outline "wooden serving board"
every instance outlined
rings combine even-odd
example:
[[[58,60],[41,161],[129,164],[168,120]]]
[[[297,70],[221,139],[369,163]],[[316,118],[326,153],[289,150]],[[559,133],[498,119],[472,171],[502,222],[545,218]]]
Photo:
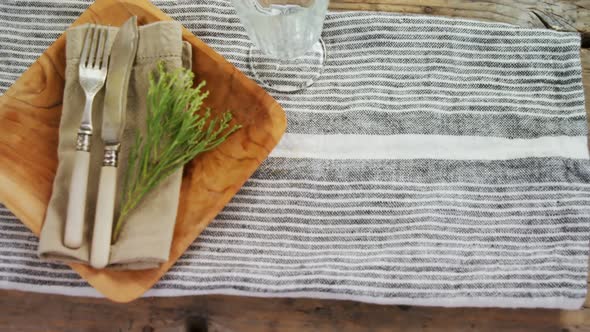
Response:
[[[206,105],[220,111],[231,109],[235,118],[243,127],[218,148],[197,158],[185,168],[172,247],[169,261],[158,269],[139,271],[119,271],[95,270],[85,265],[71,264],[72,268],[105,296],[117,302],[128,302],[140,296],[157,282],[229,201],[267,156],[278,142],[286,127],[286,116],[280,105],[260,87],[240,72],[231,64],[184,28],[182,37],[193,45],[193,70],[198,78],[206,80],[210,93]],[[36,234],[40,232],[51,193],[53,180],[57,166],[57,153],[58,135],[64,84],[65,58],[65,36],[61,35],[45,52],[16,82],[0,99],[0,200],[29,228]],[[132,15],[137,16],[140,25],[162,20],[172,20],[147,0],[97,0],[74,22],[73,26],[91,22],[107,25],[119,26]]]

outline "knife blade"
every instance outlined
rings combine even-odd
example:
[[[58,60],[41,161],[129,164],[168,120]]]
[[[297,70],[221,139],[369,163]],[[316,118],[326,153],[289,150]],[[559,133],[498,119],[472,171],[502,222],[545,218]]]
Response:
[[[137,49],[138,39],[137,17],[133,16],[124,23],[119,30],[111,47],[110,62],[107,75],[106,91],[104,99],[102,129],[101,136],[105,146],[103,163],[100,176],[92,241],[90,260],[91,266],[95,268],[104,268],[109,263],[110,247],[116,193],[118,152],[120,144],[120,138],[123,132],[125,119],[127,95],[130,76]]]
[[[123,130],[124,125],[128,86],[131,70],[136,53],[138,40],[137,17],[133,16],[122,26],[116,36],[111,49],[110,65],[108,70],[104,103],[102,127],[101,137],[106,145],[119,144],[119,140]]]

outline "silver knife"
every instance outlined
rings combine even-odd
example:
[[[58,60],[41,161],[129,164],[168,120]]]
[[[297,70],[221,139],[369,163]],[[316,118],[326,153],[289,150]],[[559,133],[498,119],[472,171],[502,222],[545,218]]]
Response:
[[[107,79],[103,110],[102,137],[105,146],[103,164],[101,170],[95,216],[90,259],[91,266],[98,269],[106,267],[109,260],[117,181],[117,167],[120,142],[124,127],[128,86],[131,72],[137,49],[138,37],[137,19],[135,15],[125,22],[119,30],[111,47],[110,62],[107,75]]]

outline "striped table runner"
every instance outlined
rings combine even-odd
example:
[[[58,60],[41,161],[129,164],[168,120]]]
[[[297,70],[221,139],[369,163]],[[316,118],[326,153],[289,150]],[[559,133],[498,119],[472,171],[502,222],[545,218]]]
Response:
[[[583,303],[586,293],[590,206],[590,172],[586,140],[587,130],[577,35],[540,30],[520,29],[508,25],[429,17],[357,12],[327,14],[323,36],[329,51],[323,78],[308,90],[295,94],[272,93],[288,113],[289,129],[280,145],[226,208],[148,295],[161,296],[219,293],[259,296],[311,297],[358,300],[377,303],[458,306],[543,307],[577,308]],[[90,1],[5,1],[0,2],[0,88],[4,91],[65,28],[83,11]],[[66,266],[41,263],[36,256],[37,239],[4,208],[0,212],[0,287],[75,295],[98,295]],[[154,3],[209,44],[249,76],[246,58],[250,42],[228,0],[163,1]]]

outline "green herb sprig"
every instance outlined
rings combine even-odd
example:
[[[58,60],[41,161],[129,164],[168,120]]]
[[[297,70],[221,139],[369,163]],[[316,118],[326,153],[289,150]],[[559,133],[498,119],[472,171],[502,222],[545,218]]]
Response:
[[[128,168],[124,176],[124,186],[120,213],[113,228],[112,243],[117,240],[126,218],[148,193],[169,176],[201,153],[213,149],[225,141],[227,137],[239,129],[241,125],[229,125],[233,115],[228,111],[215,118],[210,119],[211,112],[209,108],[201,111],[203,102],[209,93],[201,91],[206,84],[204,80],[193,89],[193,74],[189,69],[179,68],[171,72],[167,71],[163,62],[158,62],[156,75],[150,73],[147,100],[147,128],[145,136],[138,132],[129,153]]]

